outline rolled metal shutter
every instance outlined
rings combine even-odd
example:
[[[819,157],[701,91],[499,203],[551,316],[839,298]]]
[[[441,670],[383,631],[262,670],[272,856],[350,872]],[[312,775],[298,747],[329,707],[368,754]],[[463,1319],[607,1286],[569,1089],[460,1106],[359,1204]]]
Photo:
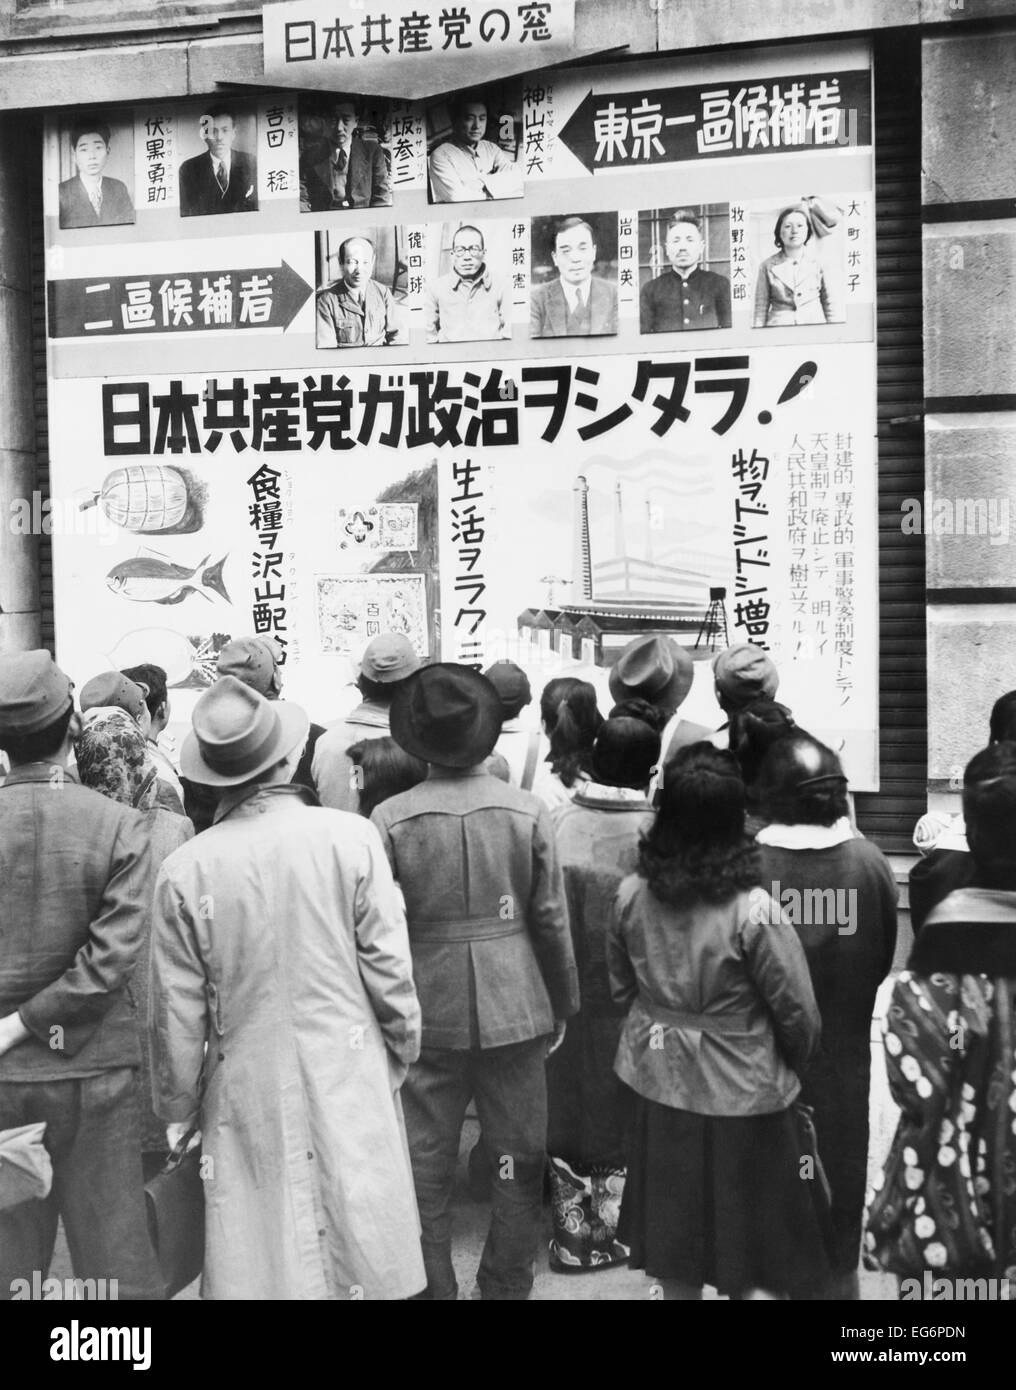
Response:
[[[922,256],[920,158],[921,120],[920,43],[914,30],[879,35],[874,42],[877,324],[877,441],[879,516],[879,631],[880,792],[856,797],[858,826],[887,853],[913,854],[913,825],[926,809],[927,747],[927,692],[924,541],[922,536],[902,534],[901,503],[907,498],[924,496]]]
[[[35,158],[29,156],[28,186],[30,197],[30,226],[32,293],[32,341],[36,458],[36,486],[44,503],[50,496],[47,348],[46,329],[46,282],[42,192],[42,122],[26,114],[22,118],[25,149],[36,151]],[[38,553],[42,643],[52,651],[55,643],[52,543],[50,536],[43,534],[39,539]]]

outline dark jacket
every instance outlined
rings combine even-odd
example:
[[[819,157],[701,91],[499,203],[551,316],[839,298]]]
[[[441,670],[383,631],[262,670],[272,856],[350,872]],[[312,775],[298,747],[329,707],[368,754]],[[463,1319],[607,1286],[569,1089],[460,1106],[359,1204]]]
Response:
[[[387,162],[383,151],[377,143],[368,144],[361,139],[353,139],[348,152],[346,199],[338,203],[333,196],[331,181],[331,161],[327,159],[314,163],[301,160],[299,174],[301,211],[320,211],[343,207],[357,208],[391,206],[392,199]]]
[[[252,156],[235,149],[231,151],[229,182],[224,194],[216,181],[212,156],[207,153],[188,159],[181,164],[179,172],[180,216],[186,216],[257,211],[258,204],[256,166]]]
[[[530,336],[534,338],[568,336],[576,332],[583,332],[588,335],[612,335],[618,332],[617,290],[614,284],[594,275],[591,279],[588,304],[589,315],[588,326],[582,330],[569,330],[567,301],[559,278],[533,288],[531,298],[530,323]]]
[[[563,881],[548,810],[538,799],[475,768],[458,772],[432,767],[427,781],[378,805],[372,816],[405,899],[415,979],[423,1016],[423,1046],[448,1049],[491,1048],[550,1034],[555,1020],[571,1017],[578,1009],[577,971],[567,916]]]
[[[814,1108],[819,1149],[832,1190],[832,1219],[836,1245],[835,1266],[840,1273],[856,1270],[859,1253],[868,1155],[871,1026],[877,990],[891,969],[897,934],[897,889],[892,870],[881,851],[867,839],[853,838],[823,849],[790,849],[767,844],[759,847],[764,890],[782,901],[804,947],[822,1023],[822,1040],[803,1079],[801,1100]]]
[[[70,771],[56,779],[49,762],[15,767],[0,789],[0,858],[3,862],[3,892],[0,896],[0,1017],[16,1010],[33,1036],[0,1056],[0,1081],[61,1080],[140,1063],[139,1028],[128,985],[140,951],[154,874],[142,815],[78,784]]]
[[[640,295],[640,328],[643,333],[682,331],[731,327],[731,287],[726,277],[697,267],[686,279],[669,269],[643,285]]]
[[[131,224],[135,222],[135,210],[126,187],[119,179],[103,177],[101,181],[101,196],[100,212],[97,216],[80,177],[76,176],[59,184],[59,224],[62,229],[112,225]]]
[[[909,903],[912,926],[915,936],[920,932],[930,912],[952,892],[970,885],[975,876],[976,868],[973,857],[967,850],[935,848],[912,867],[909,876]]]

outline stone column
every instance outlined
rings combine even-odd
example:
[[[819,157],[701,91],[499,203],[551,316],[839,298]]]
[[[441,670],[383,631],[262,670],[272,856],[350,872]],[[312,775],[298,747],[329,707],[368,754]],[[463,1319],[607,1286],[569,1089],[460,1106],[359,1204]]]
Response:
[[[995,698],[1016,686],[1016,192],[1012,176],[1012,133],[1016,126],[1016,25],[978,34],[952,33],[923,40],[924,293],[927,492],[923,501],[928,597],[929,805],[958,809],[957,792],[965,763],[988,742],[988,717]]]
[[[16,499],[31,498],[34,489],[36,464],[33,401],[29,196],[27,174],[28,160],[41,158],[37,139],[26,139],[23,121],[16,114],[0,116],[0,654],[39,647],[41,623],[38,568],[38,536],[11,531],[12,504]]]

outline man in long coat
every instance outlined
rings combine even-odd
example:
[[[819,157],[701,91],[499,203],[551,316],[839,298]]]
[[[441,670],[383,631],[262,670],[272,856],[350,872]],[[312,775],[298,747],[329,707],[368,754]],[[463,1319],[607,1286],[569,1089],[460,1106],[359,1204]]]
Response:
[[[419,1050],[421,1028],[404,915],[376,829],[359,816],[320,808],[307,788],[289,783],[309,728],[305,712],[286,701],[269,701],[234,677],[224,676],[198,702],[180,760],[186,776],[223,788],[214,826],[165,860],[156,885],[150,998],[156,1111],[170,1124],[173,1138],[200,1113],[205,1174],[206,1236],[203,1297],[218,1299],[403,1299],[425,1284],[417,1214],[397,1090]]]

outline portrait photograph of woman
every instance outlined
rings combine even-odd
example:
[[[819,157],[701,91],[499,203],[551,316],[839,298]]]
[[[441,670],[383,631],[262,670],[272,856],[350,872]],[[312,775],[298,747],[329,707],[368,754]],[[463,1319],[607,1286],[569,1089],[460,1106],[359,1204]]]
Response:
[[[845,320],[842,215],[832,200],[813,198],[752,212],[753,238],[758,265],[752,326],[759,328],[839,323]],[[776,251],[765,254],[773,246]]]

